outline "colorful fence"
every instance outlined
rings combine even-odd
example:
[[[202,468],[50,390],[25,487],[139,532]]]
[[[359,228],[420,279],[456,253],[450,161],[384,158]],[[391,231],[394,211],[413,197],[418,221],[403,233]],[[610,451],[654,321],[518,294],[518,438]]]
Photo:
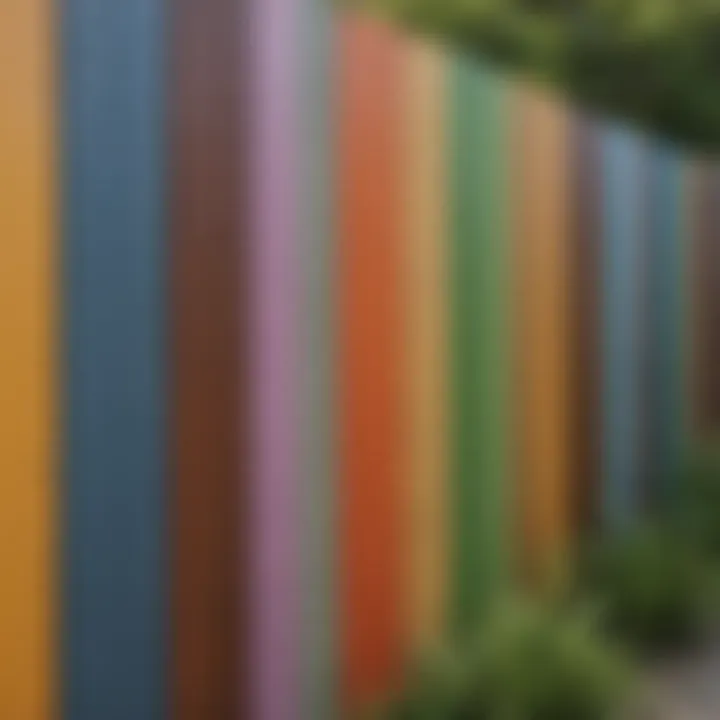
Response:
[[[720,225],[718,168],[624,127],[576,113],[541,89],[506,79],[489,67],[367,19],[345,16],[333,22],[319,0],[180,0],[168,8],[157,0],[67,0],[55,35],[47,0],[9,0],[0,23],[0,45],[12,59],[1,70],[0,162],[0,418],[0,578],[0,717],[16,720],[159,720],[337,718],[396,687],[410,656],[474,625],[494,596],[516,583],[534,586],[564,569],[582,534],[624,528],[647,510],[672,503],[683,447],[712,436],[720,421]],[[62,61],[57,83],[51,65],[55,46]]]

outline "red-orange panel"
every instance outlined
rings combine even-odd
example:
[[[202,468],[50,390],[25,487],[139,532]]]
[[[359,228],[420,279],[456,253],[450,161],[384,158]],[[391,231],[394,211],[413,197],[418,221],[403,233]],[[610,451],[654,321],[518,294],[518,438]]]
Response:
[[[342,680],[344,702],[354,707],[377,698],[393,686],[401,670],[404,640],[401,588],[405,587],[401,485],[402,451],[401,342],[403,297],[400,282],[401,233],[404,219],[401,194],[402,114],[401,82],[402,46],[391,30],[369,21],[346,16],[339,29],[339,72],[336,90],[339,95],[339,253],[339,347],[341,485],[340,490]]]

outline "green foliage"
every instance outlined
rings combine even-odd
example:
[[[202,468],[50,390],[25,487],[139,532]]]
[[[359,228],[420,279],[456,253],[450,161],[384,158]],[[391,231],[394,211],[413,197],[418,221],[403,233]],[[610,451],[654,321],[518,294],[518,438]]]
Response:
[[[720,92],[716,89],[720,70],[720,0],[366,0],[366,4],[380,5],[421,30],[439,34],[464,47],[491,57],[521,71],[558,83],[579,100],[603,112],[621,115],[651,126],[682,141],[713,149],[720,148]]]
[[[406,692],[385,717],[394,720],[604,720],[615,717],[627,698],[631,683],[631,671],[625,657],[598,634],[593,614],[536,603],[512,601],[502,604],[491,614],[480,637],[451,661],[446,658],[432,663],[409,684]]]
[[[680,648],[693,642],[707,625],[715,588],[714,574],[702,555],[693,544],[686,541],[676,530],[646,525],[613,540],[606,540],[591,553],[586,566],[583,570],[585,592],[589,591],[603,605],[607,629],[643,653],[663,652]]]
[[[720,565],[720,447],[713,445],[709,447],[696,449],[692,454],[680,479],[681,496],[679,506],[680,532],[713,562]]]

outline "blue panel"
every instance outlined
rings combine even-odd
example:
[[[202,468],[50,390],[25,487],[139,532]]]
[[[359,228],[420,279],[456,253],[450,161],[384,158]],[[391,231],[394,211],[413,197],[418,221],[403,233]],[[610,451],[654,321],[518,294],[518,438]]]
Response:
[[[65,274],[64,321],[65,356],[64,481],[63,713],[65,720],[159,720],[165,716],[166,608],[164,482],[164,252],[162,111],[163,63],[162,13],[160,0],[66,0],[63,7],[63,62],[64,270]]]
[[[642,174],[643,148],[640,138],[622,128],[607,128],[602,137],[603,302],[603,519],[606,527],[616,529],[626,527],[633,518],[639,506],[639,475],[641,468],[640,425],[641,285],[643,195]]]

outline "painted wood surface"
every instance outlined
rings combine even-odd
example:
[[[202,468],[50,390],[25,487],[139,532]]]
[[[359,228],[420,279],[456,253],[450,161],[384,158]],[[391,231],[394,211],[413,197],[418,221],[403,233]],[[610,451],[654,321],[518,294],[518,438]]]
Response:
[[[168,616],[166,412],[166,262],[164,206],[165,24],[163,4],[154,0],[100,1],[70,0],[63,4],[62,128],[63,132],[64,387],[63,574],[63,716],[77,720],[154,720],[165,715],[167,704]]]
[[[21,720],[49,720],[56,713],[58,663],[56,656],[57,600],[55,582],[58,572],[55,503],[58,491],[56,433],[57,264],[58,258],[55,161],[55,143],[53,6],[44,0],[9,0],[0,9],[0,200],[0,400],[3,409],[0,418],[0,572],[3,588],[0,597],[0,634],[3,648],[0,658],[0,717]]]
[[[644,150],[639,138],[624,128],[608,127],[602,137],[603,249],[603,492],[602,508],[603,526],[609,531],[627,528],[637,515],[641,502],[640,474],[642,461],[640,416],[641,284],[643,194],[642,166]]]
[[[646,471],[648,475],[650,509],[672,508],[678,496],[678,478],[681,467],[684,440],[686,432],[684,403],[683,348],[685,344],[683,315],[684,309],[685,265],[682,233],[684,225],[684,199],[682,167],[678,151],[670,146],[657,144],[653,147],[648,166],[648,195],[645,207],[648,227],[647,231],[645,301],[647,348],[644,371],[645,394],[644,398]]]
[[[570,263],[568,189],[569,160],[567,146],[569,123],[565,108],[536,89],[519,89],[515,107],[519,123],[518,156],[514,178],[518,192],[516,210],[519,216],[515,244],[515,260],[518,345],[517,349],[518,455],[518,509],[521,514],[523,546],[523,576],[534,583],[550,582],[565,573],[571,537],[571,504],[569,434],[570,351],[569,278]]]
[[[252,702],[249,717],[264,720],[293,717],[300,703],[300,581],[299,574],[300,510],[299,464],[300,460],[298,364],[299,359],[298,330],[301,284],[297,270],[299,262],[299,157],[298,62],[300,48],[297,30],[303,8],[293,0],[257,0],[252,6],[254,80],[251,94],[252,122],[252,220],[251,329],[252,482],[251,657]]]
[[[403,56],[400,41],[393,31],[372,21],[348,15],[339,28],[341,48],[337,78],[339,136],[338,161],[339,345],[339,382],[341,562],[342,690],[345,703],[367,702],[398,685],[407,634],[403,594],[405,588],[402,541],[406,536],[404,514],[402,428],[402,292],[399,284],[402,247],[403,202],[401,185]]]
[[[448,612],[450,497],[447,481],[449,470],[450,409],[448,387],[450,323],[449,308],[450,267],[447,243],[449,224],[447,155],[449,147],[446,87],[449,65],[443,52],[419,41],[408,45],[406,58],[405,153],[403,161],[405,188],[405,223],[402,260],[405,268],[406,382],[407,471],[409,575],[405,594],[413,652],[421,653],[438,645],[444,636]]]
[[[333,139],[336,132],[333,84],[335,51],[331,13],[323,0],[308,0],[301,13],[298,87],[303,91],[300,100],[298,179],[299,225],[298,266],[300,273],[299,364],[298,426],[300,445],[300,491],[299,495],[301,612],[299,645],[300,691],[299,717],[321,720],[334,720],[338,715],[337,682],[339,678],[337,624],[337,563],[339,552],[335,541],[339,530],[336,515],[337,439],[335,398],[336,360],[336,264],[335,173],[333,166]]]
[[[601,306],[602,258],[600,174],[601,162],[598,123],[584,116],[574,116],[568,140],[570,154],[570,214],[571,332],[571,395],[572,497],[573,527],[578,536],[587,536],[598,528],[601,493],[601,446],[602,440],[600,416],[602,382],[600,356],[601,350]]]
[[[454,571],[455,593],[454,624],[460,633],[469,629],[509,577],[511,533],[509,502],[512,491],[509,464],[509,303],[508,190],[506,100],[503,84],[491,71],[463,57],[453,64],[450,100],[452,111],[452,233],[448,239],[452,261],[453,335],[453,464],[451,477],[454,512],[455,551]]]
[[[717,437],[720,426],[720,381],[717,370],[720,353],[720,332],[718,328],[718,317],[720,313],[720,292],[718,288],[718,268],[720,264],[720,227],[718,205],[720,193],[720,174],[716,165],[708,161],[703,162],[697,161],[692,168],[692,218],[690,227],[692,300],[690,305],[692,356],[692,381],[691,385],[693,429],[698,440],[707,441]]]
[[[170,237],[172,357],[172,567],[172,616],[173,638],[171,698],[174,716],[181,720],[228,719],[247,714],[248,666],[240,661],[247,651],[245,594],[248,473],[246,428],[242,422],[246,399],[244,392],[245,320],[247,309],[247,205],[244,180],[247,124],[240,67],[249,60],[241,56],[241,6],[232,0],[180,0],[172,5],[172,90],[170,110],[172,161]]]

